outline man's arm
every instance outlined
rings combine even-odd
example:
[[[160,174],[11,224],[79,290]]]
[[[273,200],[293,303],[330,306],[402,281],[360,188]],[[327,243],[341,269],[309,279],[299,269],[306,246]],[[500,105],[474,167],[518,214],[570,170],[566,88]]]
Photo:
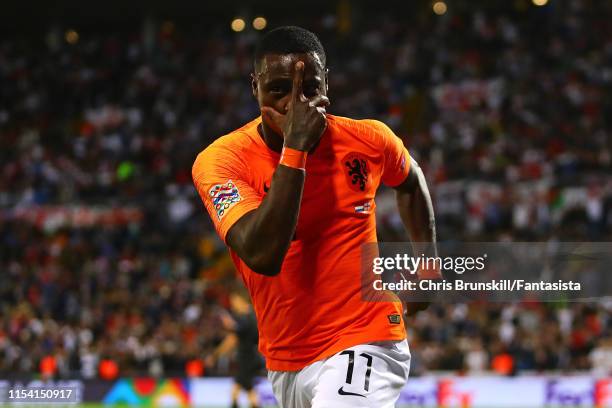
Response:
[[[279,164],[272,178],[270,190],[258,208],[239,219],[229,230],[226,239],[227,243],[252,270],[263,275],[274,276],[278,274],[296,228],[305,180],[305,170]],[[283,133],[285,147],[307,153],[320,138],[326,127],[325,107],[330,103],[325,96],[321,95],[310,100],[305,97],[302,86],[304,71],[304,62],[298,62],[295,67],[293,79],[291,100],[286,114],[281,114],[269,107],[262,107],[262,114]]]
[[[404,182],[395,188],[397,192],[397,203],[400,216],[408,232],[413,248],[415,256],[423,253],[427,256],[437,256],[436,239],[435,219],[432,202],[423,171],[415,160],[411,158],[410,170]],[[428,276],[419,276],[421,278]]]
[[[222,326],[229,332],[222,341],[213,351],[213,352],[206,357],[205,362],[207,366],[213,366],[219,358],[228,354],[237,347],[239,340],[236,330],[237,323],[228,312],[224,312],[220,314]]]
[[[238,344],[238,337],[234,332],[230,332],[213,352],[212,356],[215,360],[221,357],[230,353]]]
[[[418,257],[421,253],[433,257],[437,256],[435,219],[432,202],[423,172],[416,161],[411,158],[410,170],[408,175],[403,183],[396,187],[397,195],[398,211],[411,240],[414,255]],[[407,314],[410,316],[428,307],[431,302],[412,302],[408,301],[406,305]],[[436,270],[432,271],[418,270],[417,275],[419,279],[436,279],[441,277],[440,272]]]
[[[228,354],[234,350],[237,346],[239,341],[236,333],[232,332],[227,335],[215,350],[205,358],[205,364],[209,367],[214,366],[219,358]]]
[[[240,218],[229,230],[227,236],[227,243],[252,270],[263,275],[272,276],[278,274],[296,228],[305,178],[305,171],[279,165],[272,178],[270,189],[259,207]]]

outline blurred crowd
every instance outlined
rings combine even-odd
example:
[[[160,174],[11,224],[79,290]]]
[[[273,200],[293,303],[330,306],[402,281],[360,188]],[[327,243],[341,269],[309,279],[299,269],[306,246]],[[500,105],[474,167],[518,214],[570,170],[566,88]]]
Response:
[[[250,30],[234,34],[224,21],[202,32],[173,21],[146,20],[136,33],[69,33],[53,26],[36,40],[3,37],[0,46],[0,376],[38,373],[41,361],[52,355],[60,377],[97,378],[99,361],[114,359],[122,375],[182,375],[189,360],[204,358],[224,337],[219,318],[228,305],[226,288],[237,278],[226,249],[216,236],[190,178],[194,158],[208,143],[259,115],[249,86],[253,47],[260,33]],[[407,14],[353,9],[350,14],[333,12],[291,21],[316,31],[327,50],[333,115],[381,119],[395,130],[424,169],[434,195],[440,239],[482,241],[515,240],[612,241],[612,26],[612,6],[603,2],[571,0],[537,8],[525,0],[482,9],[468,4],[437,17],[429,9]],[[416,374],[436,370],[519,372],[527,370],[590,370],[605,374],[612,373],[611,303],[547,304],[437,305],[418,315],[409,327]],[[378,197],[379,239],[392,241],[405,239],[389,189]],[[230,374],[237,364],[231,357],[206,370],[212,374]],[[114,218],[97,215],[124,209],[136,210],[139,216]],[[70,209],[81,216],[57,217],[58,209]]]

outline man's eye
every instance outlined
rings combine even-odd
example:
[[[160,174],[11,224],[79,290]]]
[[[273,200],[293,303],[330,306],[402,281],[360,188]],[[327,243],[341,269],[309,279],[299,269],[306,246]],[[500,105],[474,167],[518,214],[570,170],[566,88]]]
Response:
[[[313,96],[318,95],[319,91],[319,88],[317,87],[310,87],[305,89],[304,90],[304,94],[307,96]]]
[[[283,88],[285,87],[276,86],[274,87],[272,87],[268,90],[272,93],[282,94],[287,92],[287,89]]]

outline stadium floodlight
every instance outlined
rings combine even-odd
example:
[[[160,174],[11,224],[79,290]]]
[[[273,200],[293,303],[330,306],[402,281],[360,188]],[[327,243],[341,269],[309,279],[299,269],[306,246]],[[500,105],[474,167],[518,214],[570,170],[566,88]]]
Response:
[[[447,6],[445,2],[442,1],[438,1],[433,4],[433,10],[435,14],[439,15],[443,15],[445,14],[447,10]]]
[[[75,30],[71,29],[69,30],[67,30],[65,34],[65,40],[70,44],[75,44],[77,43],[79,39],[79,35]]]
[[[267,20],[263,17],[260,16],[255,18],[252,23],[254,29],[259,30],[263,30],[267,25]]]
[[[235,18],[231,23],[231,29],[236,32],[240,32],[243,31],[246,25],[244,19],[240,18]]]

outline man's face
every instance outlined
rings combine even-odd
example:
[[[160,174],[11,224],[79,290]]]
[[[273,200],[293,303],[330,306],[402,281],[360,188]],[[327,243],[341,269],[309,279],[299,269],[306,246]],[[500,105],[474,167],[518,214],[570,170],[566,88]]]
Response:
[[[252,82],[253,94],[257,100],[260,107],[270,107],[282,114],[286,114],[291,99],[294,69],[297,62],[301,60],[304,64],[303,94],[306,98],[310,99],[319,95],[327,95],[327,77],[326,70],[319,55],[315,53],[299,54],[267,54],[260,60],[255,72],[252,76]],[[266,124],[274,129],[274,125],[268,122],[265,116]]]

